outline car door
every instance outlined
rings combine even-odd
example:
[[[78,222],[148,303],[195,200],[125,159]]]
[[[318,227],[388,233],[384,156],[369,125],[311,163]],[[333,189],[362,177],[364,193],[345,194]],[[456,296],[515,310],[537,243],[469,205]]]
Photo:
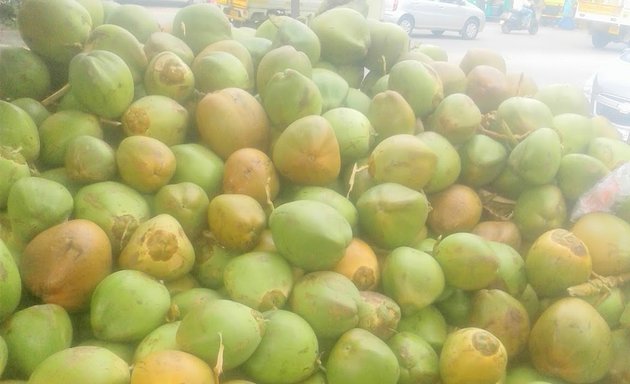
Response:
[[[440,18],[440,4],[438,0],[408,0],[407,5],[409,11],[413,16],[415,20],[415,26],[419,29],[432,29],[435,25],[441,23],[435,18]]]
[[[456,30],[461,29],[465,21],[465,11],[462,0],[437,0],[440,16],[436,19],[437,25],[435,29],[448,30]]]

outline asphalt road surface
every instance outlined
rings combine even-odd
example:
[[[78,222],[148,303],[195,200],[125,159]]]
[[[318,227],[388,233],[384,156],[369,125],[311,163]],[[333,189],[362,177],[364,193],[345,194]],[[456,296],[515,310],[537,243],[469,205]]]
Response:
[[[496,50],[502,54],[506,60],[508,72],[523,72],[529,75],[540,85],[559,83],[569,83],[582,86],[595,70],[605,63],[615,59],[621,52],[625,46],[621,44],[610,44],[604,49],[596,49],[592,46],[590,34],[584,29],[576,29],[568,30],[550,26],[541,26],[537,35],[529,35],[527,31],[514,31],[509,34],[503,34],[498,23],[494,22],[487,22],[484,30],[472,41],[460,39],[458,35],[454,33],[436,37],[430,34],[421,33],[413,34],[414,42],[438,45],[444,48],[449,54],[449,61],[458,63],[469,48],[483,48]]]

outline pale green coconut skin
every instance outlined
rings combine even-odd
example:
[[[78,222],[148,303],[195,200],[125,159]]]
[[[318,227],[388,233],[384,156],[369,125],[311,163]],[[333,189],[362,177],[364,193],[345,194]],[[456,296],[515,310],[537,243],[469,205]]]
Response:
[[[76,384],[88,382],[95,384],[128,384],[130,379],[130,372],[128,364],[114,353],[105,348],[96,346],[78,346],[63,350],[51,356],[40,365],[29,379],[29,383],[34,384]]]

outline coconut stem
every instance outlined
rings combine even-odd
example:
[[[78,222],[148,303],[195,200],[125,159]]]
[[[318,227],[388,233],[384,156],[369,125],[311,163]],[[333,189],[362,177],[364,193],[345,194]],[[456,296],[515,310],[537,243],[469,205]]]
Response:
[[[507,124],[503,120],[500,124],[501,129],[504,133],[506,137],[511,148],[515,147],[518,143],[518,140],[514,135]]]
[[[321,359],[324,353],[322,352],[321,351],[318,355],[316,362],[317,368],[318,369],[323,372],[324,372],[324,375],[327,372],[325,367],[322,362],[322,359]]]
[[[512,218],[514,209],[515,201],[510,199],[505,198],[497,194],[483,189],[476,190],[481,199],[483,208],[492,215],[497,218],[501,220],[507,221]]]
[[[630,271],[622,274],[613,276],[601,276],[594,274],[595,278],[590,280],[587,282],[567,288],[567,293],[571,296],[583,297],[595,295],[608,292],[613,288],[619,287],[629,282],[630,282]]]
[[[181,314],[178,306],[176,305],[171,305],[167,313],[166,317],[166,321],[169,323],[174,322],[181,318]]]
[[[499,141],[505,142],[510,147],[509,150],[513,149],[516,145],[531,133],[531,131],[519,135],[515,135],[504,121],[498,121],[496,117],[496,111],[483,115],[482,122],[478,130],[479,132]],[[492,126],[498,126],[497,130],[493,130]]]
[[[70,89],[70,84],[68,83],[62,87],[49,96],[42,100],[41,104],[46,107],[47,107],[52,104],[58,100],[66,94],[67,94]]]
[[[265,185],[265,191],[267,203],[271,208],[272,212],[275,208],[275,207],[271,198],[271,190],[270,185],[271,181],[271,177],[267,177],[267,179]]]
[[[122,126],[122,123],[119,121],[109,119],[101,118],[100,119],[101,124],[108,125],[116,128]]]
[[[220,382],[220,377],[223,372],[223,364],[224,346],[222,338],[222,333],[219,332],[219,338],[220,340],[219,349],[217,357],[217,362],[213,370],[215,379],[215,383],[219,384]]]
[[[358,167],[358,165],[355,161],[353,168],[348,184],[349,184],[349,188],[345,198],[349,198],[354,186],[356,173],[365,169],[369,167],[367,165],[361,166],[363,167]]]
[[[505,139],[505,135],[495,132],[483,127],[481,127],[480,130],[481,133],[494,139],[501,140]]]

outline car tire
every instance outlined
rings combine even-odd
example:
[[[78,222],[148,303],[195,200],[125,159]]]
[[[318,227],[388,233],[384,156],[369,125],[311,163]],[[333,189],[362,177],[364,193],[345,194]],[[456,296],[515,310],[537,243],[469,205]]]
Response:
[[[432,30],[431,33],[435,36],[441,36],[443,35],[445,31],[443,30]]]
[[[539,27],[538,23],[535,19],[533,20],[532,20],[528,29],[529,34],[531,35],[535,35],[538,31]]]
[[[504,34],[508,34],[512,31],[511,30],[509,26],[506,21],[506,23],[501,24],[501,30]]]
[[[594,31],[592,34],[592,43],[594,47],[600,49],[605,47],[611,40],[609,36],[604,32]]]
[[[464,25],[464,26],[461,31],[461,35],[463,39],[470,40],[475,39],[479,31],[479,22],[477,19],[471,18],[473,19],[468,19]]]
[[[406,15],[399,19],[398,24],[408,35],[411,35],[413,31],[415,26],[415,22],[413,18],[413,17]]]

